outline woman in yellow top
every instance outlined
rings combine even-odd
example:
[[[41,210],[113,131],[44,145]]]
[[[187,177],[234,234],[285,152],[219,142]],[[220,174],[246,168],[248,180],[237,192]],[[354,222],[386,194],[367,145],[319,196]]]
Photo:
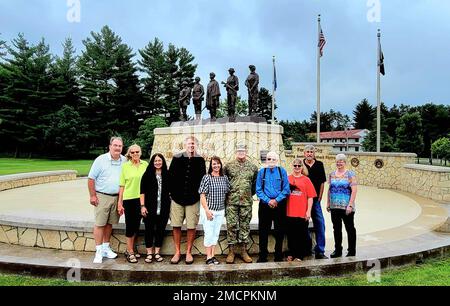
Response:
[[[148,162],[141,160],[141,147],[135,144],[128,148],[126,156],[128,160],[122,167],[122,169],[119,186],[120,185],[118,204],[118,211],[120,215],[125,214],[127,249],[125,253],[128,262],[137,264],[139,255],[134,253],[134,243],[139,230],[141,220],[140,195],[140,187],[141,179],[148,165]]]

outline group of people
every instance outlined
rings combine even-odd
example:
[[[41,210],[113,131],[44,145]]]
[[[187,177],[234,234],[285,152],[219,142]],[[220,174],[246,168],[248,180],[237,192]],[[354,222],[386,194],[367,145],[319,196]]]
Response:
[[[253,194],[259,198],[258,214],[259,246],[258,262],[268,262],[268,239],[272,226],[275,243],[274,261],[300,261],[312,254],[312,242],[309,232],[309,223],[311,218],[314,226],[316,242],[314,253],[316,259],[328,258],[325,254],[325,225],[321,204],[326,177],[323,163],[315,159],[315,148],[310,145],[305,146],[304,157],[294,159],[290,176],[279,164],[279,155],[275,152],[267,153],[265,167],[260,169],[247,158],[247,149],[244,144],[236,146],[236,159],[224,165],[218,156],[211,157],[207,171],[204,158],[197,153],[198,141],[193,135],[184,140],[184,152],[174,156],[169,168],[163,155],[159,153],[153,155],[149,162],[141,160],[142,150],[137,144],[128,148],[126,155],[122,157],[123,141],[118,137],[111,137],[109,152],[96,158],[89,173],[88,182],[91,203],[95,208],[94,236],[96,245],[94,263],[101,263],[104,258],[116,258],[117,254],[110,247],[112,225],[118,223],[121,214],[125,214],[127,247],[125,255],[128,262],[136,264],[141,256],[137,251],[135,245],[141,222],[145,224],[146,263],[163,261],[160,251],[163,243],[166,226],[169,220],[173,230],[174,254],[169,263],[178,264],[182,258],[181,249],[182,225],[187,226],[186,252],[184,258],[186,264],[193,264],[192,249],[196,235],[196,228],[200,221],[203,226],[207,265],[215,265],[221,263],[215,256],[215,248],[218,242],[222,224],[226,221],[228,249],[227,263],[234,263],[237,255],[246,263],[254,262],[248,253],[250,239],[250,221],[252,217]],[[328,176],[329,188],[326,207],[331,216],[334,232],[335,248],[330,257],[334,258],[342,256],[342,221],[348,234],[348,256],[356,256],[356,231],[354,225],[355,201],[357,186],[355,173],[346,169],[346,156],[339,153],[336,157],[336,169]],[[283,253],[283,242],[287,235],[288,251]]]
[[[180,109],[180,120],[185,121],[187,120],[187,108],[190,103],[191,97],[192,96],[195,112],[195,119],[200,121],[202,110],[202,102],[204,98],[205,92],[203,85],[200,84],[200,78],[196,76],[192,91],[187,81],[182,81],[182,88],[180,92],[178,101]],[[239,80],[235,73],[234,68],[228,68],[229,76],[226,82],[222,81],[227,93],[227,113],[230,122],[234,122],[236,118],[236,105],[239,87]],[[210,80],[207,86],[206,95],[206,107],[210,112],[211,121],[215,121],[220,102],[219,100],[221,95],[219,83],[215,79],[215,72],[210,72]],[[250,73],[246,79],[245,84],[248,90],[248,100],[249,108],[248,112],[250,116],[255,115],[257,111],[257,107],[259,91],[259,76],[256,72],[256,67],[253,65],[249,65]]]

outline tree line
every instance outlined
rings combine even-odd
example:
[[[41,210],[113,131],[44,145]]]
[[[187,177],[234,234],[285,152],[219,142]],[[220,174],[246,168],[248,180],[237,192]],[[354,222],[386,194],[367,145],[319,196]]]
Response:
[[[450,140],[450,105],[428,103],[421,106],[411,106],[403,104],[393,106],[389,108],[382,102],[380,109],[381,117],[381,152],[411,152],[424,157],[434,156],[443,159],[450,159],[450,147],[445,146]],[[364,129],[372,131],[362,144],[365,151],[376,151],[376,106],[372,106],[367,99],[363,99],[356,106],[352,113],[352,117],[332,109],[327,112],[321,112],[320,121],[320,131],[332,131],[345,130],[345,128]],[[291,142],[316,141],[316,136],[310,134],[316,132],[316,111],[310,115],[310,121],[281,121],[280,123],[284,128],[284,145],[289,148]],[[432,151],[432,144],[438,142],[434,146]]]
[[[108,27],[104,26],[100,32],[92,32],[83,42],[84,48],[78,56],[71,39],[64,40],[62,56],[51,55],[49,46],[43,38],[36,44],[30,44],[21,33],[8,44],[0,38],[0,136],[3,141],[0,152],[21,156],[39,155],[48,157],[55,156],[67,157],[90,153],[107,148],[109,137],[113,135],[123,136],[126,146],[136,141],[144,148],[149,148],[153,141],[153,128],[167,126],[179,119],[178,97],[183,80],[192,85],[197,66],[194,62],[195,58],[187,49],[170,44],[166,45],[156,37],[139,51],[139,60],[133,49]],[[381,151],[415,152],[420,156],[430,156],[433,143],[443,138],[449,138],[450,128],[450,106],[430,103],[421,106],[395,105],[389,108],[381,104]],[[343,130],[350,127],[375,131],[376,109],[364,98],[355,108],[352,117],[332,109],[327,112],[321,112],[321,131]],[[307,134],[316,132],[316,112],[308,120],[279,122],[284,128],[283,140],[288,149],[291,143],[316,140]],[[258,110],[267,120],[271,119],[272,96],[266,88],[260,88]],[[443,140],[435,144],[433,154],[445,159],[447,142]],[[372,132],[363,144],[366,151],[375,151],[376,133]],[[247,101],[238,97],[236,114],[247,115]],[[227,114],[224,97],[217,112],[219,117]]]
[[[113,135],[123,136],[126,145],[137,142],[147,149],[153,142],[153,128],[166,126],[179,119],[178,97],[184,80],[192,85],[197,66],[194,62],[195,57],[185,48],[169,44],[167,47],[156,37],[143,48],[138,50],[140,60],[135,60],[136,56],[131,47],[124,43],[108,26],[104,26],[100,32],[92,32],[83,42],[84,49],[78,56],[70,37],[64,41],[62,56],[55,56],[50,53],[49,45],[43,39],[36,44],[29,43],[23,34],[19,34],[9,45],[0,39],[0,137],[4,140],[0,152],[11,153],[15,156],[77,156],[107,147],[109,137]],[[247,114],[246,101],[240,98],[238,111],[241,116]],[[260,101],[271,101],[271,96],[266,89],[261,88]],[[260,112],[269,119],[268,107],[260,107]],[[226,115],[226,104],[222,101],[223,112],[222,116]]]
[[[22,33],[13,39],[10,46],[1,40],[0,81],[0,134],[4,143],[1,152],[13,152],[15,156],[26,154],[34,154],[67,156],[83,152],[87,153],[96,148],[106,148],[110,135],[121,135],[126,141],[135,139],[145,119],[160,116],[162,120],[152,119],[161,125],[169,124],[179,117],[177,103],[180,83],[186,79],[192,82],[197,66],[193,63],[194,57],[187,49],[170,44],[165,49],[162,41],[156,38],[138,51],[141,56],[141,60],[133,61],[136,55],[127,44],[106,25],[99,33],[93,32],[83,41],[84,49],[78,56],[71,39],[66,39],[63,45],[63,53],[61,57],[52,55],[44,39],[36,44],[30,44]]]

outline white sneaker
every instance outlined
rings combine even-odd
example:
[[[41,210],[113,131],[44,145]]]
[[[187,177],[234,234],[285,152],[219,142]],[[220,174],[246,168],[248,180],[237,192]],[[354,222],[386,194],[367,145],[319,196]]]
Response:
[[[102,252],[102,256],[110,259],[114,259],[118,257],[117,253],[113,252],[110,247],[106,247],[108,248],[103,248]]]
[[[100,251],[96,251],[95,256],[93,262],[94,263],[102,263],[103,255],[102,257],[102,252]]]

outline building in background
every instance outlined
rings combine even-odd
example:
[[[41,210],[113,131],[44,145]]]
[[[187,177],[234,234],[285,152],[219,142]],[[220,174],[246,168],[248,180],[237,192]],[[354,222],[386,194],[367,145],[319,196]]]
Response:
[[[320,137],[321,143],[328,143],[333,145],[333,152],[362,152],[363,150],[362,143],[370,131],[366,129],[350,129],[342,131],[320,132]]]

